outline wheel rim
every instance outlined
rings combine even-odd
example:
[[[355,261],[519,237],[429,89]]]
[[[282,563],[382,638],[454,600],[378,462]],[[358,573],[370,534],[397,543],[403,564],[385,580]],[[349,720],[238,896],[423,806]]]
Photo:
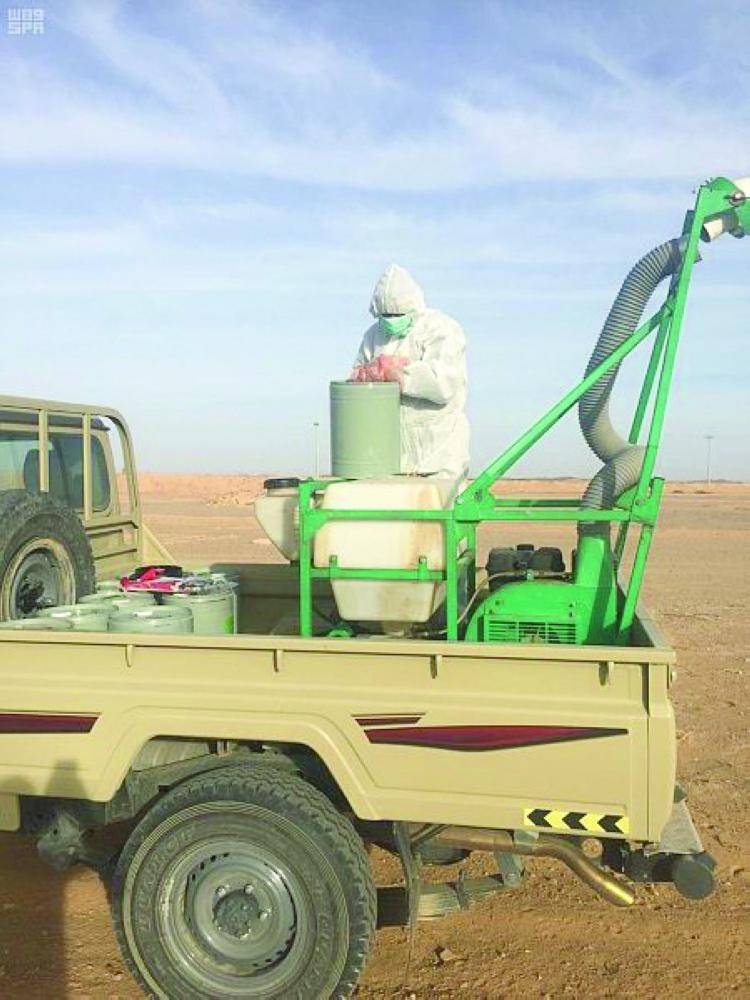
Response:
[[[157,910],[163,944],[185,976],[194,986],[226,996],[247,996],[249,987],[276,995],[295,975],[313,943],[314,920],[311,901],[299,879],[285,862],[264,847],[228,838],[206,840],[183,853],[166,869],[158,890]]]
[[[3,588],[2,605],[3,618],[12,619],[28,617],[43,608],[74,602],[75,596],[75,578],[73,566],[68,552],[62,544],[52,538],[34,538],[20,548],[9,563]]]

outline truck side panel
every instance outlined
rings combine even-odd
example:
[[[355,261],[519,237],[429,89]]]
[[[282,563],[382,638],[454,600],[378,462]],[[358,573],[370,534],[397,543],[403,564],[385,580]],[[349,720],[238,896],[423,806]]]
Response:
[[[112,798],[141,747],[151,738],[165,736],[304,744],[320,755],[358,815],[368,819],[393,819],[497,827],[529,827],[582,830],[649,841],[660,834],[649,823],[650,812],[661,825],[666,803],[649,805],[648,764],[649,676],[666,675],[667,663],[639,661],[635,650],[620,651],[625,663],[606,659],[616,650],[487,646],[289,639],[281,649],[273,640],[237,637],[215,640],[159,637],[129,645],[122,636],[86,635],[18,639],[9,633],[0,640],[0,792],[68,796],[104,801]]]

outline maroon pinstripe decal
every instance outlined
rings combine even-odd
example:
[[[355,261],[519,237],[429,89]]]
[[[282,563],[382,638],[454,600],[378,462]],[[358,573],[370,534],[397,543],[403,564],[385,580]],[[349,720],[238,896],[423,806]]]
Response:
[[[422,726],[411,727],[401,726],[367,730],[367,738],[372,744],[399,745],[463,751],[492,751],[627,734],[627,729],[611,728],[552,726]]]
[[[49,734],[72,733],[82,734],[89,733],[98,719],[98,715],[54,714],[44,714],[20,712],[0,712],[0,734]]]

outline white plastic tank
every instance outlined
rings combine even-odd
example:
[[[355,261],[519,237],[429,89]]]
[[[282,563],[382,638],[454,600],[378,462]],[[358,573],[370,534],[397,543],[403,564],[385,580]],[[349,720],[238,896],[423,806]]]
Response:
[[[291,562],[299,561],[299,519],[298,515],[299,493],[299,480],[295,478],[265,480],[264,486],[265,493],[254,501],[254,512],[259,524],[275,547]]]
[[[314,548],[314,562],[317,567],[326,567],[335,555],[341,568],[417,569],[422,556],[430,570],[445,569],[443,524],[429,521],[334,521],[328,523],[317,533]],[[436,582],[357,580],[333,580],[332,586],[339,613],[344,620],[377,622],[393,626],[427,622],[444,600],[444,584]],[[453,502],[456,487],[452,481],[417,477],[395,476],[386,478],[334,483],[326,489],[322,503],[323,508],[351,510],[364,509],[390,510],[401,509],[432,510],[444,509]]]

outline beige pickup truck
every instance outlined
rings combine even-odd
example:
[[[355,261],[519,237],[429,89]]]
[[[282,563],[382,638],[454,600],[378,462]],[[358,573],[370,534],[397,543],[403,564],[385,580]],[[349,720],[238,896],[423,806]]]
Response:
[[[0,829],[35,837],[42,855],[59,869],[78,861],[96,866],[110,883],[113,917],[123,954],[146,995],[164,998],[337,998],[351,995],[370,950],[376,926],[376,894],[366,848],[376,842],[402,859],[410,920],[426,912],[421,866],[463,858],[476,849],[494,853],[498,870],[490,886],[498,891],[523,879],[524,858],[542,855],[559,859],[608,902],[627,906],[634,897],[629,882],[670,881],[684,894],[699,899],[713,887],[712,862],[701,847],[675,779],[675,725],[669,694],[674,675],[675,652],[641,611],[629,647],[494,644],[377,637],[298,637],[276,634],[298,600],[298,575],[294,565],[234,566],[240,577],[237,633],[226,637],[0,630]],[[4,397],[0,402],[0,512],[2,618],[27,616],[40,605],[78,598],[102,578],[166,556],[142,521],[130,434],[116,411]],[[458,892],[446,886],[445,910],[471,896],[471,878]],[[320,584],[319,605],[331,600]]]

